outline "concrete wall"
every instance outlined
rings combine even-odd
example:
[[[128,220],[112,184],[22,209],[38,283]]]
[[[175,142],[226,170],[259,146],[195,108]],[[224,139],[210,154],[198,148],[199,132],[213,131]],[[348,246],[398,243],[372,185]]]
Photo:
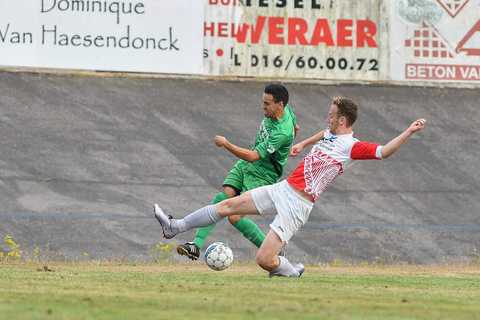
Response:
[[[228,82],[191,80],[106,78],[0,73],[0,133],[2,137],[0,159],[0,236],[12,235],[28,253],[38,246],[42,255],[66,259],[106,258],[150,259],[152,247],[161,240],[160,229],[151,213],[152,202],[159,202],[171,214],[179,216],[208,203],[218,189],[235,158],[212,144],[214,134],[223,134],[239,145],[248,146],[263,116],[260,103],[264,82]],[[425,132],[414,138],[389,160],[355,163],[318,201],[308,224],[289,245],[288,256],[313,262],[340,259],[346,261],[375,261],[428,263],[450,261],[467,261],[478,256],[480,245],[480,217],[478,160],[480,151],[477,145],[480,114],[477,90],[349,85],[326,86],[310,84],[288,84],[292,103],[296,110],[301,128],[299,139],[305,138],[322,128],[331,96],[344,95],[354,98],[361,106],[356,132],[359,138],[383,143],[398,134],[416,118],[425,117],[429,122]],[[209,241],[226,241],[240,259],[251,258],[256,250],[226,223],[221,223]],[[173,240],[177,242],[192,240],[192,231]],[[271,217],[255,219],[266,230]],[[294,168],[299,159],[291,159],[287,172]]]

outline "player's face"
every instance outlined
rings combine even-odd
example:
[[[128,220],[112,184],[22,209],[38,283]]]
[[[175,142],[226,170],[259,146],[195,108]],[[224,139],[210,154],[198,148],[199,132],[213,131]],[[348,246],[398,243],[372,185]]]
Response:
[[[279,108],[282,108],[282,102],[275,103],[273,96],[270,94],[265,94],[264,92],[263,97],[263,108],[265,117],[272,118],[274,118],[276,113]]]
[[[327,122],[327,124],[331,133],[336,133],[337,128],[338,129],[340,122],[338,115],[338,108],[335,104],[331,104],[328,115],[326,120]]]

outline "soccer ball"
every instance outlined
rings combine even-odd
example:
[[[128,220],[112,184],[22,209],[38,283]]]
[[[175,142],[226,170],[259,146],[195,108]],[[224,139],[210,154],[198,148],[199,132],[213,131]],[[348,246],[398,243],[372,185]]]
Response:
[[[215,242],[208,246],[205,252],[205,261],[207,265],[212,269],[216,271],[220,271],[226,269],[232,264],[233,260],[233,253],[231,249],[225,244],[221,242]]]

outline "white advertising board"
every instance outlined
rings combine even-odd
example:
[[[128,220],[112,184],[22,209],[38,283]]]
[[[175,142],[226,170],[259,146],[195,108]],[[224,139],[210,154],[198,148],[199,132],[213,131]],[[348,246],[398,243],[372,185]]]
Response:
[[[391,32],[391,79],[396,80],[463,83],[480,83],[480,0],[428,0],[418,1],[398,0],[392,4],[390,18]]]
[[[203,33],[202,35],[204,5],[203,1],[181,0],[170,1],[160,0],[134,0],[130,1],[92,0],[0,0],[0,66],[15,66],[118,71],[198,74],[203,72],[202,52],[203,48]]]
[[[205,46],[204,52],[206,73],[213,75],[226,75],[254,77],[271,77],[301,79],[366,80],[387,80],[389,68],[388,59],[388,20],[384,17],[389,14],[383,1],[373,0],[342,1],[336,0],[206,0],[206,8],[204,28]]]

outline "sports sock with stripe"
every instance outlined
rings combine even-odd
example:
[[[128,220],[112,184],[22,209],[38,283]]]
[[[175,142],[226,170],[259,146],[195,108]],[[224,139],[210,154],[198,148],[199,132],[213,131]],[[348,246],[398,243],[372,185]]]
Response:
[[[202,248],[208,236],[214,228],[216,224],[212,224],[207,226],[206,226],[199,229],[197,231],[193,242],[198,246],[196,247]],[[229,198],[228,197],[224,192],[218,192],[211,202],[211,204],[215,204]]]

